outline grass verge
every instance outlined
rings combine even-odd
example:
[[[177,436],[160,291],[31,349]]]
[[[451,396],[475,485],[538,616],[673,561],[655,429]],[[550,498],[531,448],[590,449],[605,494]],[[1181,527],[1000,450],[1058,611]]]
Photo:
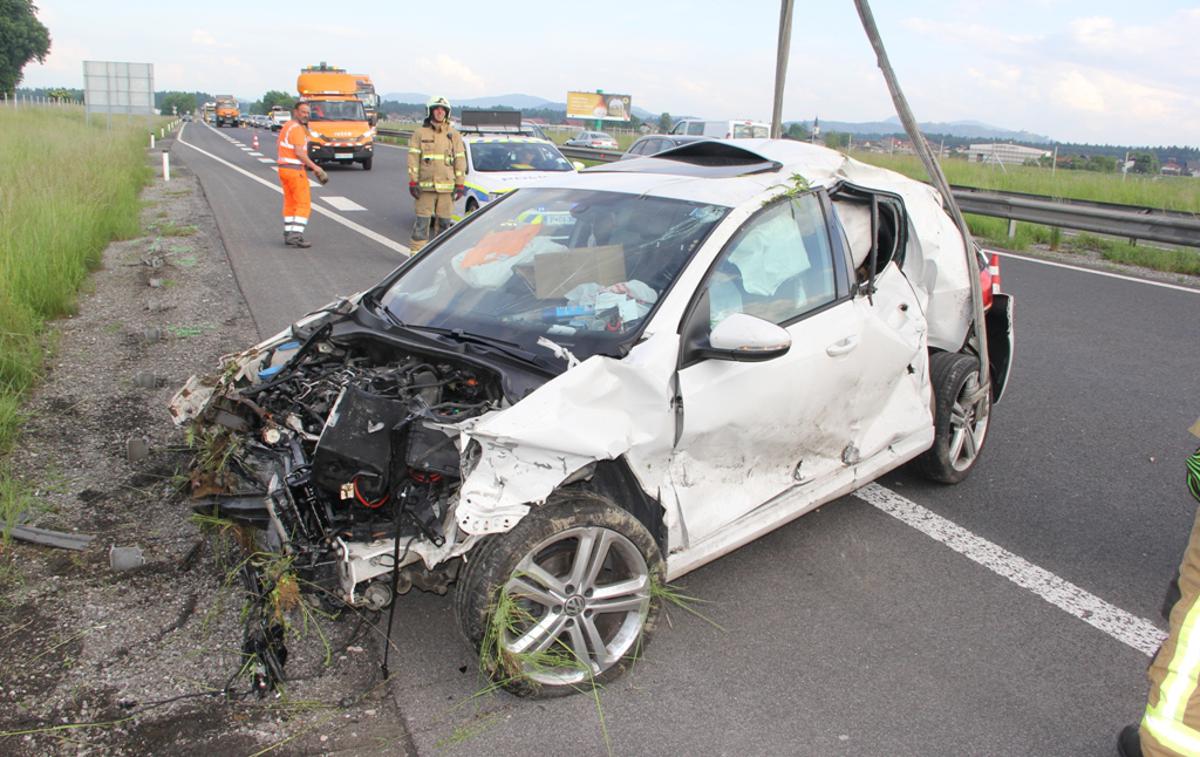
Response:
[[[100,118],[88,126],[81,108],[31,108],[22,110],[0,109],[0,454],[10,449],[21,427],[21,399],[40,377],[47,346],[46,321],[75,312],[75,295],[111,240],[136,237],[141,232],[139,191],[152,176],[145,157],[146,134],[153,125],[142,119],[113,118],[111,131]],[[16,486],[0,462],[0,492]]]

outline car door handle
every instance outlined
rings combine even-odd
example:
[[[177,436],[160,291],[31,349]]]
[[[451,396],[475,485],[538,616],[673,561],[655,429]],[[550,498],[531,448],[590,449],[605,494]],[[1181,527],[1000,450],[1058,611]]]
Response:
[[[853,335],[845,338],[828,346],[826,351],[829,356],[838,356],[846,354],[852,351],[858,346],[860,339],[858,335]]]

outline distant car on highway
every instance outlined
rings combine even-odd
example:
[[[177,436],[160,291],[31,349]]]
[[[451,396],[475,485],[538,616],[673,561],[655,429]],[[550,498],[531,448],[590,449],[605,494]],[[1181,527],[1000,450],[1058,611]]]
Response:
[[[685,119],[675,123],[670,134],[677,135],[706,136],[719,139],[768,138],[770,133],[770,126],[766,123],[747,120],[728,120],[710,121],[690,119]]]
[[[622,155],[621,160],[653,155],[669,149],[693,142],[709,139],[708,137],[698,136],[664,134],[655,134],[641,137],[633,143],[627,151]]]
[[[583,131],[564,142],[565,146],[615,150],[619,149],[617,141],[610,135],[604,132],[592,131]]]
[[[463,137],[467,150],[467,195],[456,203],[455,212],[460,218],[513,190],[536,182],[548,176],[576,170],[577,166],[562,155],[554,144],[548,140],[522,134],[473,133],[465,130]]]

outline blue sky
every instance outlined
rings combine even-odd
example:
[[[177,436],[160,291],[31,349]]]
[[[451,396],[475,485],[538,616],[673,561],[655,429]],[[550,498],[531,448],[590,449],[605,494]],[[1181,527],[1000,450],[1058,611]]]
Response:
[[[154,62],[157,89],[197,89],[255,99],[268,89],[292,90],[299,67],[322,61],[371,74],[380,92],[433,92],[456,98],[521,92],[562,102],[569,88],[630,93],[636,106],[710,118],[770,118],[779,12],[778,0],[615,3],[608,0],[422,3],[238,2],[169,3],[129,0],[116,13],[112,4],[69,0],[35,0],[54,41],[47,63],[25,68],[25,86],[81,86],[83,59]],[[899,78],[919,119],[926,121],[972,120],[1040,133],[1062,141],[1200,145],[1200,2],[1068,2],[1060,0],[979,1],[875,0],[873,9]],[[787,119],[880,120],[894,113],[851,1],[823,2],[796,2],[784,113]]]

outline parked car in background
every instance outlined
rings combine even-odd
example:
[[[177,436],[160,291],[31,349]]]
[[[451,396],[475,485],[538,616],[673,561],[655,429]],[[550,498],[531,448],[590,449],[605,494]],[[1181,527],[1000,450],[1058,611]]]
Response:
[[[633,143],[627,151],[622,155],[621,160],[653,155],[669,149],[693,142],[704,141],[709,137],[668,134],[654,134],[641,137]]]
[[[606,684],[635,662],[660,609],[658,588],[911,461],[926,477],[955,484],[979,465],[994,405],[1005,390],[1012,353],[1012,297],[982,285],[986,324],[973,324],[972,242],[966,241],[930,186],[815,145],[779,139],[740,143],[706,141],[663,154],[557,173],[507,195],[438,236],[374,287],[316,310],[279,334],[227,360],[214,377],[193,377],[171,402],[172,416],[220,454],[197,455],[191,473],[197,510],[258,531],[249,541],[285,556],[301,590],[333,594],[348,605],[379,611],[413,586],[443,594],[454,586],[453,611],[485,674],[517,694],[559,694]],[[275,676],[292,636],[278,623],[248,636],[258,669]],[[991,383],[982,387],[975,328],[986,328]],[[745,576],[745,592],[771,593],[772,575]]]
[[[463,136],[467,157],[466,195],[455,203],[455,215],[460,218],[520,187],[527,186],[554,174],[575,171],[578,166],[565,158],[554,144],[548,140],[522,134],[474,133],[464,129]]]
[[[590,131],[583,131],[564,142],[564,145],[574,147],[583,147],[597,149],[606,149],[615,150],[619,149],[617,141],[610,135],[604,132]]]
[[[701,120],[685,119],[676,123],[671,130],[671,134],[712,137],[718,139],[767,138],[770,134],[770,126],[766,123],[747,120]]]

